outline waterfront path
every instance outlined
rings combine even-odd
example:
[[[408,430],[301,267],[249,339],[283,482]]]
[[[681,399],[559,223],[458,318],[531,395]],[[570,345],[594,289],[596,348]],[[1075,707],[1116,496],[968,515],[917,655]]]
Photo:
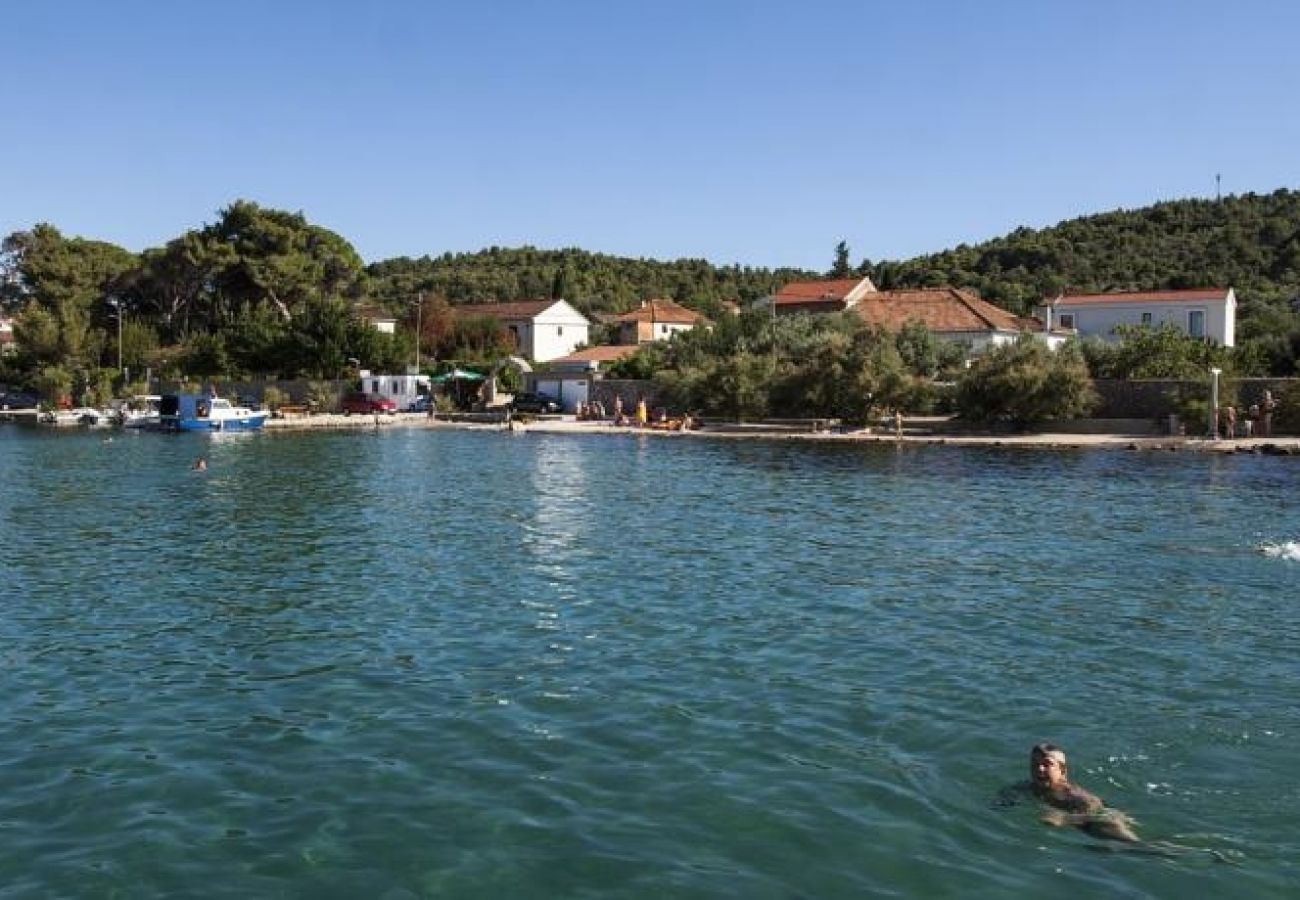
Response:
[[[685,432],[612,425],[609,421],[580,421],[570,416],[515,420],[516,432],[559,434],[638,434],[671,438],[760,439],[802,441],[888,443],[970,446],[996,446],[1059,449],[1084,448],[1231,453],[1274,453],[1300,455],[1300,436],[1223,440],[1163,436],[1053,432],[1031,433],[979,433],[946,429],[934,420],[928,420],[926,430],[906,429],[901,438],[883,427],[812,432],[765,427],[762,423],[743,425],[732,423]],[[324,429],[426,428],[503,431],[507,426],[498,422],[451,422],[418,414],[401,413],[389,416],[350,416],[323,414],[268,420],[268,431],[290,431]]]

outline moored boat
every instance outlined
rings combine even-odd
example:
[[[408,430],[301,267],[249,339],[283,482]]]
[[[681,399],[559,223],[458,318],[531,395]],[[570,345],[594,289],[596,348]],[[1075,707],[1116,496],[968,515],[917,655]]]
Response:
[[[270,412],[231,404],[229,400],[210,394],[167,394],[162,396],[159,405],[159,425],[163,430],[176,431],[235,431],[261,429]]]
[[[159,414],[161,395],[136,395],[126,399],[113,401],[111,417],[115,424],[125,428],[157,429],[160,423]]]

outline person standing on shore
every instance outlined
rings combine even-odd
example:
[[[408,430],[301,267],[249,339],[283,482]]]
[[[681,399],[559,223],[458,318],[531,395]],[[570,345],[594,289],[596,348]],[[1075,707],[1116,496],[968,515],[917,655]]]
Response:
[[[1262,427],[1261,431],[1263,437],[1272,437],[1272,419],[1277,406],[1277,402],[1273,396],[1270,390],[1265,389],[1261,405]]]
[[[1235,439],[1236,435],[1236,411],[1234,406],[1228,405],[1224,411],[1224,437],[1230,440]]]
[[[647,405],[643,396],[638,399],[635,412],[636,421],[638,426],[644,428],[648,422],[648,412]]]

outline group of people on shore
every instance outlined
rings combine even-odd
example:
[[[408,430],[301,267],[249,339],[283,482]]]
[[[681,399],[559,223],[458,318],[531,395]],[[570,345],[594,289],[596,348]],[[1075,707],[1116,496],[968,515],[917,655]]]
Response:
[[[580,421],[602,421],[611,420],[614,427],[634,427],[664,430],[690,430],[698,426],[698,421],[687,412],[680,417],[669,417],[667,409],[661,407],[652,414],[644,397],[639,397],[630,414],[626,411],[623,399],[620,395],[615,395],[612,405],[612,414],[599,399],[579,403],[576,409],[576,419]]]
[[[1270,390],[1265,390],[1259,403],[1252,404],[1247,408],[1244,418],[1239,421],[1237,408],[1230,404],[1215,410],[1214,423],[1214,437],[1226,439],[1261,437],[1270,439],[1273,435],[1273,419],[1278,405]]]

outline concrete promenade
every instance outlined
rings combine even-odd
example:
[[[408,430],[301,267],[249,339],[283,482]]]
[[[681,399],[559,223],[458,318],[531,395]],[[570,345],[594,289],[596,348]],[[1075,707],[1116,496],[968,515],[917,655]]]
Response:
[[[1031,433],[978,433],[944,429],[941,422],[926,420],[923,429],[905,424],[902,438],[883,427],[820,431],[768,428],[761,424],[739,425],[732,423],[712,425],[686,432],[613,425],[611,421],[580,421],[571,416],[515,419],[513,433],[634,435],[683,439],[753,439],[849,443],[863,443],[1064,449],[1087,448],[1228,453],[1271,453],[1300,456],[1300,436],[1225,440],[1121,434]],[[326,429],[405,428],[459,429],[504,432],[508,427],[501,422],[448,422],[417,413],[374,416],[323,414],[269,420],[266,427],[273,432]]]

